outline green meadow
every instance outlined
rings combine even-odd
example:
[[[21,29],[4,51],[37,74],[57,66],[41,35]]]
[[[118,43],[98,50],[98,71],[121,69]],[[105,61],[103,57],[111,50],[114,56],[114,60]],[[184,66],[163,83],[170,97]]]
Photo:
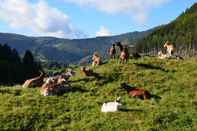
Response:
[[[127,64],[120,64],[118,60],[111,60],[100,66],[93,68],[94,72],[99,75],[95,77],[86,77],[81,74],[78,67],[74,68],[76,75],[69,80],[72,86],[65,94],[58,96],[51,96],[45,97],[40,94],[40,87],[28,89],[24,89],[19,85],[11,87],[0,86],[0,129],[3,130],[56,130],[79,130],[112,131],[117,130],[146,131],[197,131],[197,58],[191,58],[183,60],[167,59],[169,60],[159,60],[155,58],[144,57],[137,60],[130,59]],[[125,82],[132,87],[139,87],[148,90],[154,97],[148,100],[142,100],[128,96],[126,91],[120,88],[121,82]],[[101,107],[104,102],[113,101],[120,96],[122,105],[119,112],[111,113],[101,113]]]

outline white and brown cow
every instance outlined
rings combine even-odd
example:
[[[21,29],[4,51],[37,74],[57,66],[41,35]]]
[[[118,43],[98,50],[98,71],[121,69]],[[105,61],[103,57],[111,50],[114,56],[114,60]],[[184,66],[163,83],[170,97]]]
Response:
[[[44,76],[45,78],[45,73],[41,71],[40,70],[40,75],[37,77],[32,78],[25,81],[22,87],[24,88],[28,88],[40,86],[43,84]]]

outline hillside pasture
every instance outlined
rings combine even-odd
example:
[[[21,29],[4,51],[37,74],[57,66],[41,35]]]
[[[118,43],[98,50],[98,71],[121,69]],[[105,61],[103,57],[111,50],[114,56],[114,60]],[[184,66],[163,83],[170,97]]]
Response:
[[[126,64],[119,64],[119,60],[112,60],[104,64],[93,69],[99,76],[94,76],[86,77],[81,74],[79,68],[76,68],[76,76],[70,79],[70,82],[72,86],[66,93],[60,96],[53,96],[45,97],[40,94],[40,88],[23,89],[20,84],[13,87],[0,86],[0,129],[3,130],[83,130],[116,130],[157,131],[166,130],[177,131],[184,130],[193,131],[197,130],[197,58],[192,58],[185,60],[175,60],[171,59],[167,60],[159,60],[154,58],[145,57],[137,60],[131,60]],[[125,82],[132,87],[139,87],[147,90],[154,96],[148,100],[142,100],[137,98],[129,97],[126,91],[120,88],[121,82]],[[113,101],[120,96],[122,105],[120,111],[113,113],[103,113],[100,111],[101,107],[104,102]]]

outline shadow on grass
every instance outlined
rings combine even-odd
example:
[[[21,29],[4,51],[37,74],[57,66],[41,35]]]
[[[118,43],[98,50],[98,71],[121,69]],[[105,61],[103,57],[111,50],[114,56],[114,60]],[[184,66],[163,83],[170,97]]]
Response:
[[[84,81],[85,82],[90,82],[95,80],[99,80],[103,79],[103,77],[97,74],[95,74],[91,76],[85,76],[87,77],[76,80],[69,81],[69,83],[75,83]]]
[[[123,108],[118,109],[123,112],[143,112],[145,110],[139,109],[133,109]]]
[[[8,89],[0,89],[0,94],[12,94],[12,92]]]
[[[10,90],[12,89],[0,89],[0,94],[12,94],[16,96],[20,96],[22,91],[18,89]]]
[[[149,64],[138,63],[134,63],[136,66],[141,67],[147,69],[151,69],[160,70],[164,72],[170,72],[170,70],[157,66]]]
[[[161,97],[157,95],[151,94],[151,98],[153,98],[157,100],[160,100],[161,98]]]
[[[74,86],[76,87],[72,86],[64,86],[58,90],[57,95],[60,96],[66,93],[70,93],[79,92],[81,93],[88,92],[88,90],[84,89],[79,86]]]
[[[161,99],[161,97],[157,95],[151,94],[150,98],[156,100],[154,101],[159,102]]]
[[[97,81],[97,84],[100,86],[102,86],[108,83],[110,83],[117,79],[120,75],[122,73],[114,73],[113,75],[113,73],[109,75],[107,74],[102,74],[94,72],[90,72],[92,73],[88,75],[90,76],[84,76],[84,78],[82,78],[75,80],[70,80],[69,83],[73,83],[84,82],[89,83],[87,82]]]
[[[98,79],[101,81],[98,81],[98,83],[101,87],[102,86],[108,83],[112,83],[114,81],[118,79],[121,73],[111,73],[113,74],[107,75],[107,74],[102,77],[100,78],[102,79]]]
[[[91,76],[93,76],[96,80],[100,80],[104,78],[98,73],[93,72]]]
[[[76,86],[77,87],[70,87],[66,89],[66,91],[71,92],[79,92],[82,93],[87,92],[89,91],[80,87]]]
[[[85,82],[89,82],[95,80],[95,78],[85,77],[87,78],[84,78],[76,80],[69,81],[69,83],[75,83],[83,81]]]

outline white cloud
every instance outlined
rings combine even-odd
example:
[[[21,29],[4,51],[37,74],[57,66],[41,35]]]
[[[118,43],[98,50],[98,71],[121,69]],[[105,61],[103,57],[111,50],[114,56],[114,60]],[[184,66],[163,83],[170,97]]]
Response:
[[[106,27],[102,26],[101,26],[98,32],[96,32],[96,36],[98,37],[105,36],[111,36],[112,34]]]
[[[91,7],[96,8],[96,9],[101,11],[104,12],[111,14],[123,13],[130,14],[136,20],[141,23],[144,23],[146,20],[148,16],[148,12],[153,8],[157,7],[168,2],[169,0],[66,0],[64,1],[69,2],[77,4],[83,6]]]
[[[77,33],[77,32],[72,26],[67,15],[66,15],[58,9],[50,7],[44,0],[40,0],[36,3],[31,3],[27,0],[0,0],[0,20],[7,22],[11,27],[25,29],[29,29],[33,31],[35,33],[39,35],[51,36],[60,37],[70,37],[75,38]]]

